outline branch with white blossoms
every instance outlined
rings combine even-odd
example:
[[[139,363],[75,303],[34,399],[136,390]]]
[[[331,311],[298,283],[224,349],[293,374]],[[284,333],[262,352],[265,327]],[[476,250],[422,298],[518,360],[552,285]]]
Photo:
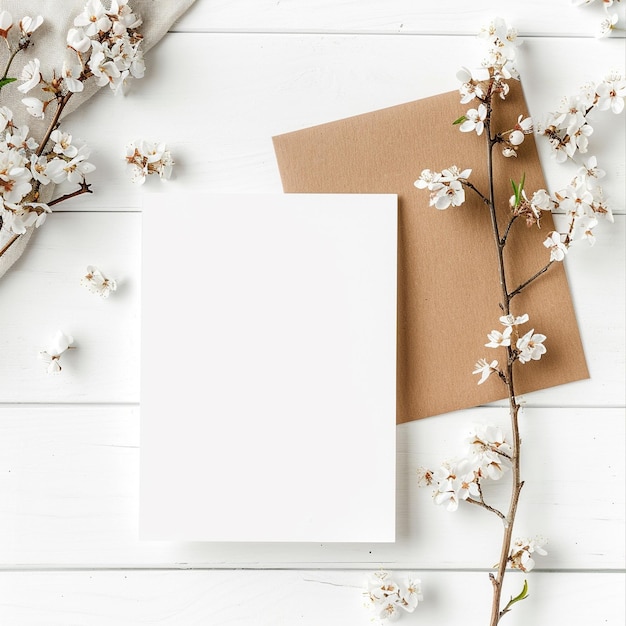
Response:
[[[418,469],[418,485],[424,487],[434,486],[433,499],[435,504],[444,505],[448,511],[456,511],[462,501],[485,508],[504,520],[505,514],[487,503],[484,496],[483,486],[486,481],[497,481],[512,468],[513,449],[511,443],[505,438],[500,428],[492,425],[477,424],[471,429],[465,440],[466,448],[463,455],[453,460],[446,461],[436,470],[422,468]]]
[[[59,330],[50,342],[47,348],[39,353],[39,357],[46,365],[46,370],[48,374],[56,374],[61,372],[62,368],[60,364],[61,355],[67,351],[74,348],[74,341],[72,337]]]
[[[529,596],[527,581],[519,595],[502,606],[503,580],[508,567],[528,572],[534,567],[533,555],[545,553],[542,540],[512,539],[519,500],[524,483],[521,477],[521,442],[520,429],[521,401],[516,392],[516,369],[538,361],[547,353],[546,336],[532,329],[520,328],[530,320],[529,314],[515,315],[512,308],[513,299],[540,278],[556,262],[562,261],[573,241],[585,239],[593,243],[593,229],[599,218],[613,219],[598,182],[604,175],[594,156],[580,163],[575,177],[567,187],[551,195],[545,188],[529,192],[525,187],[525,176],[511,178],[512,193],[508,203],[508,217],[503,221],[494,193],[494,152],[497,148],[505,158],[515,157],[526,136],[536,131],[532,119],[519,111],[510,123],[499,120],[499,126],[508,130],[493,132],[494,99],[506,99],[509,92],[509,80],[518,78],[515,62],[520,41],[516,32],[501,19],[494,19],[478,36],[488,44],[487,56],[478,68],[463,67],[457,74],[461,104],[470,106],[454,123],[462,133],[475,133],[486,142],[487,189],[481,190],[470,179],[472,170],[453,165],[440,172],[424,169],[414,184],[419,189],[429,191],[429,205],[442,211],[465,204],[467,193],[476,194],[489,214],[500,284],[501,327],[488,332],[485,347],[501,351],[501,358],[479,358],[473,371],[481,385],[495,379],[505,386],[509,404],[510,435],[505,439],[500,430],[492,426],[475,428],[470,434],[464,455],[437,468],[420,470],[418,483],[434,487],[433,501],[453,512],[464,502],[483,508],[502,520],[503,526],[499,561],[490,577],[493,591],[490,626],[496,626],[513,605]],[[563,101],[537,132],[550,140],[556,162],[573,161],[576,154],[587,152],[593,128],[589,123],[589,115],[596,110],[622,113],[626,93],[626,83],[620,74],[612,73],[597,85],[588,85],[576,96]],[[516,221],[522,218],[528,227],[540,227],[543,214],[558,209],[568,215],[568,227],[564,233],[549,231],[543,243],[549,253],[549,260],[532,275],[513,288],[508,286],[507,279],[510,275],[504,253]],[[508,510],[501,510],[487,501],[483,487],[487,481],[500,479],[506,474],[511,477]]]
[[[604,17],[597,23],[596,38],[605,38],[611,35],[616,30],[620,30],[618,26],[619,19],[619,15],[616,9],[621,0],[601,0],[601,4],[604,11]],[[572,5],[577,7],[580,6],[593,4],[595,0],[571,0]]]
[[[33,58],[24,65],[18,77],[9,77],[10,68],[18,54],[28,48],[33,34],[43,23],[42,17],[23,17],[15,27],[12,16],[6,11],[0,12],[0,38],[4,39],[8,50],[8,57],[0,84],[0,89],[19,80],[18,90],[25,96],[22,101],[28,113],[37,119],[45,119],[48,112],[52,111],[47,129],[41,138],[29,137],[29,126],[15,123],[13,110],[0,105],[0,258],[29,228],[41,226],[54,205],[92,190],[85,179],[96,167],[88,161],[90,151],[86,145],[76,142],[71,134],[59,128],[61,115],[73,95],[83,91],[85,82],[92,79],[100,86],[109,85],[114,92],[120,92],[129,77],[142,78],[145,69],[141,47],[142,37],[138,29],[142,22],[129,6],[129,0],[112,0],[108,9],[98,0],[88,0],[83,10],[75,19],[67,35],[67,48],[70,52],[62,67],[45,76],[38,58]],[[77,190],[46,202],[41,199],[45,187],[66,182],[77,185]]]
[[[553,208],[564,212],[567,217],[567,230],[562,233],[550,233],[543,244],[549,249],[551,261],[562,261],[571,245],[577,241],[586,240],[591,244],[595,243],[594,229],[602,219],[613,222],[612,212],[599,182],[605,175],[605,171],[598,166],[597,158],[592,155],[585,159],[579,159],[579,155],[588,153],[589,139],[593,133],[592,121],[595,113],[609,111],[615,114],[623,113],[626,96],[626,79],[618,72],[612,72],[597,84],[589,83],[580,88],[577,94],[562,99],[556,111],[550,112],[538,129],[539,136],[549,141],[552,157],[559,163],[574,163],[577,167],[576,174],[567,186],[552,195]]]
[[[420,580],[409,577],[399,583],[394,580],[392,572],[382,570],[372,574],[367,583],[365,594],[367,607],[374,612],[375,616],[382,621],[396,621],[405,613],[412,613],[423,599]]]

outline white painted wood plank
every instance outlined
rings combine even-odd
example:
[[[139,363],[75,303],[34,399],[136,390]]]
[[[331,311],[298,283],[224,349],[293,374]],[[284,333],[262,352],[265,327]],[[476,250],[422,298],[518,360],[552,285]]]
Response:
[[[0,621],[17,626],[80,624],[84,626],[138,626],[148,624],[171,626],[211,625],[298,626],[380,624],[365,607],[363,592],[367,576],[364,572],[344,571],[326,572],[304,570],[300,571],[164,571],[0,572]],[[575,626],[587,625],[622,626],[625,619],[623,597],[625,574],[532,573],[529,577],[530,596],[505,617],[507,625],[522,626],[531,623],[560,623]],[[397,578],[416,573],[422,582],[424,598],[413,614],[405,614],[400,623],[483,625],[488,621],[491,586],[485,573],[455,572],[396,572]],[[512,574],[505,585],[505,598],[518,594],[523,581],[520,575]]]
[[[259,544],[138,542],[137,536],[138,506],[139,414],[137,407],[41,406],[0,406],[0,567],[286,567],[369,568],[381,565],[421,569],[489,568],[497,559],[501,522],[495,516],[468,506],[452,514],[432,503],[430,489],[416,487],[417,467],[435,465],[462,452],[464,431],[477,421],[507,425],[506,412],[499,409],[468,410],[397,427],[397,540],[395,544]],[[538,569],[595,570],[624,569],[624,474],[624,409],[527,409],[522,421],[525,485],[515,535],[549,537],[548,555],[537,562]],[[507,485],[502,481],[485,492],[489,501],[497,505],[506,495]],[[373,468],[363,468],[363,480]]]
[[[531,0],[521,3],[510,0],[476,0],[470,3],[460,0],[453,0],[443,3],[408,0],[387,0],[383,2],[374,0],[261,0],[198,0],[173,28],[177,30],[196,31],[337,32],[367,32],[439,34],[475,34],[481,26],[495,16],[504,17],[523,34],[593,36],[595,26],[604,16],[600,3],[584,8],[574,8],[569,0]]]
[[[89,213],[55,213],[34,235],[25,253],[0,282],[0,325],[2,329],[0,359],[0,401],[33,402],[137,402],[139,398],[139,326],[141,214]],[[45,364],[37,357],[59,329],[74,337],[76,348],[65,353],[60,362],[64,370],[58,375],[47,375]],[[105,300],[92,293],[80,283],[88,265],[96,265],[107,275],[119,281],[118,290]]]
[[[477,38],[319,35],[219,35],[171,33],[149,53],[147,77],[135,83],[125,98],[102,92],[67,119],[66,128],[93,147],[92,159],[98,168],[92,177],[95,194],[78,198],[63,204],[64,210],[98,210],[139,208],[144,189],[129,181],[122,158],[125,144],[139,138],[166,142],[176,162],[174,179],[164,184],[174,190],[198,189],[214,192],[270,192],[282,190],[271,139],[274,135],[457,89],[456,72],[461,65],[481,62],[485,50]],[[624,41],[579,40],[563,38],[532,38],[520,48],[520,62],[530,113],[538,119],[556,109],[562,97],[576,93],[583,82],[601,80],[612,67],[624,70]],[[626,115],[607,114],[598,118],[590,152],[608,172],[603,187],[615,211],[624,213]],[[570,181],[572,170],[553,163],[546,141],[541,143],[541,157],[550,190],[560,190]],[[159,189],[159,180],[148,180],[145,189]],[[415,163],[415,178],[429,164]],[[462,152],[463,137],[459,133],[459,156]],[[460,115],[467,109],[459,104]]]
[[[36,234],[28,250],[0,283],[0,320],[2,348],[0,355],[0,402],[139,402],[140,269],[141,215],[137,213],[54,213]],[[571,288],[591,375],[591,379],[538,392],[527,397],[531,406],[623,406],[626,371],[624,354],[625,338],[625,217],[618,216],[614,225],[604,223],[599,226],[597,244],[593,247],[583,244],[571,251],[566,261]],[[38,354],[58,328],[74,336],[77,347],[62,357],[63,372],[57,376],[47,375]],[[79,282],[88,264],[94,264],[119,281],[119,289],[105,301],[92,294]]]

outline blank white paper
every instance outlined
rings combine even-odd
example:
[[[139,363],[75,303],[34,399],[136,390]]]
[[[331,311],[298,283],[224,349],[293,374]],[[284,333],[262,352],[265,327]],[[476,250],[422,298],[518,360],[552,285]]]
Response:
[[[142,216],[143,228],[141,402],[140,537],[145,540],[284,542],[391,542],[395,536],[395,467],[397,196],[336,194],[216,195],[174,193],[146,194]]]

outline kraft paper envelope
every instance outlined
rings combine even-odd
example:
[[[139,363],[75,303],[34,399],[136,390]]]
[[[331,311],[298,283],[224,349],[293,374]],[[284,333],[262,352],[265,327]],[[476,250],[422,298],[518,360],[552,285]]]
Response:
[[[401,423],[497,400],[507,395],[504,386],[495,375],[479,386],[472,372],[478,358],[503,358],[485,345],[489,331],[500,328],[500,291],[495,248],[486,207],[473,193],[468,192],[466,205],[440,211],[428,205],[428,191],[415,189],[414,182],[424,168],[440,171],[452,165],[472,169],[470,181],[487,193],[485,136],[462,132],[451,123],[465,113],[469,105],[461,105],[456,91],[274,137],[274,147],[285,192],[397,193],[399,197],[398,338],[397,422]],[[518,367],[516,393],[520,394],[589,377],[564,269],[559,263],[513,300],[513,313],[530,315],[530,327],[547,336],[547,354],[539,361]],[[515,223],[505,250],[509,268],[509,292],[535,273],[550,259],[542,242],[553,227],[551,215],[544,215],[541,228],[528,229],[521,218]],[[528,193],[545,186],[533,136],[527,136],[515,160],[495,153],[495,189],[502,225],[508,221],[508,200],[512,192],[510,179],[520,180],[525,173]],[[520,85],[513,80],[508,100],[495,102],[495,130],[509,129],[527,108]]]
[[[151,194],[142,213],[143,233],[141,405],[140,536],[143,540],[204,541],[393,542],[395,533],[395,469],[397,198],[392,195],[210,195],[200,192]],[[180,237],[172,238],[173,207],[184,207],[184,220],[190,225]]]

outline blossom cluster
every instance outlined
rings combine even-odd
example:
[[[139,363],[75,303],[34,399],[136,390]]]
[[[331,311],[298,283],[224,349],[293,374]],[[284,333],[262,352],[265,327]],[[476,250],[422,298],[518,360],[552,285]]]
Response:
[[[489,341],[484,346],[491,348],[498,348],[502,347],[509,348],[510,352],[508,359],[512,362],[518,361],[522,364],[539,360],[547,350],[543,343],[546,339],[545,335],[535,332],[534,328],[520,336],[517,327],[529,321],[528,313],[521,316],[505,315],[498,319],[504,327],[502,331],[495,329],[486,335]],[[473,374],[480,374],[479,384],[484,383],[492,373],[496,373],[506,382],[505,373],[499,369],[499,365],[497,359],[489,362],[485,359],[480,359],[476,364]]]
[[[30,96],[22,100],[32,116],[42,119],[50,103],[61,100],[71,94],[83,91],[86,80],[93,76],[98,86],[109,85],[114,92],[119,92],[129,76],[140,78],[144,75],[145,65],[141,48],[142,35],[137,30],[143,21],[128,7],[128,0],[113,0],[108,11],[99,0],[89,0],[84,9],[74,20],[74,26],[67,32],[67,47],[76,54],[75,62],[64,61],[60,76],[55,72],[47,78],[42,75],[40,59],[34,58],[23,69],[20,77],[22,82],[18,88],[24,95],[37,86],[41,87],[44,97]]]
[[[419,189],[428,189],[430,192],[430,205],[441,210],[449,208],[451,206],[461,206],[465,201],[465,191],[464,186],[471,173],[471,169],[460,170],[458,167],[453,165],[441,172],[433,172],[428,169],[423,170],[419,177],[414,184]]]
[[[455,460],[445,462],[435,471],[421,468],[418,473],[418,485],[423,486],[434,486],[433,499],[436,505],[445,505],[448,511],[457,511],[460,501],[482,502],[482,494],[481,481],[486,479],[499,480],[511,466],[512,447],[498,426],[478,424],[474,426],[466,438],[466,448],[464,454]]]
[[[155,174],[159,176],[162,180],[170,178],[174,162],[170,153],[166,148],[165,144],[157,142],[150,142],[143,140],[132,142],[126,147],[125,159],[131,171],[131,177],[133,181],[143,184],[148,175]]]
[[[30,43],[30,39],[33,32],[39,28],[43,22],[42,16],[31,17],[26,15],[17,23],[18,37],[18,49],[26,49]],[[2,10],[0,13],[0,38],[7,40],[12,29],[14,30],[15,24],[13,17],[8,11]]]
[[[87,268],[87,272],[83,277],[81,282],[90,292],[100,296],[103,298],[108,298],[111,293],[117,290],[117,284],[115,280],[104,275],[104,273],[96,266],[89,265]]]
[[[468,109],[466,113],[456,121],[461,132],[476,132],[478,136],[483,133],[490,113],[491,99],[496,93],[504,100],[509,92],[508,79],[520,77],[514,65],[517,48],[521,43],[516,30],[508,27],[504,20],[497,18],[479,32],[479,38],[485,41],[488,47],[487,56],[480,67],[471,69],[464,67],[457,72],[457,77],[461,84],[459,89],[462,105],[477,99],[479,103],[475,108]],[[533,122],[531,118],[519,115],[516,123],[509,129],[498,134],[496,139],[501,145],[503,155],[507,157],[516,157],[519,145],[524,141],[525,135],[533,133]]]
[[[569,159],[573,159],[576,153],[584,154],[588,151],[589,139],[593,132],[593,128],[590,123],[590,115],[596,111],[611,111],[615,114],[621,113],[624,109],[624,101],[626,97],[626,78],[618,72],[612,72],[597,84],[590,82],[581,87],[578,93],[571,96],[562,98],[556,110],[547,114],[545,121],[538,128],[539,134],[547,138],[551,147],[553,156],[558,163],[563,163]]]
[[[392,577],[392,573],[387,571],[378,571],[373,574],[367,582],[366,594],[368,607],[374,611],[377,618],[384,620],[395,621],[400,618],[403,613],[412,613],[423,598],[421,588],[421,580],[409,578],[399,584]]]
[[[596,241],[593,230],[601,218],[613,222],[613,217],[599,181],[605,176],[605,171],[599,167],[596,156],[590,156],[580,162],[576,159],[579,155],[588,153],[589,139],[594,132],[590,120],[595,111],[610,111],[617,115],[623,112],[626,95],[626,79],[620,72],[609,73],[599,84],[589,83],[580,88],[577,94],[562,99],[556,111],[550,112],[538,129],[538,134],[549,142],[553,158],[559,163],[573,162],[578,164],[578,169],[570,184],[553,195],[554,207],[564,212],[569,220],[566,233],[550,233],[544,244],[550,251],[550,260],[562,260],[570,245],[577,240],[586,240],[592,244]]]
[[[611,8],[615,7],[621,0],[600,0],[605,13],[603,19],[599,22],[596,34],[597,38],[604,38],[609,36],[613,30],[617,29],[617,26],[619,19],[618,13],[610,10]],[[593,4],[595,0],[571,0],[573,6],[578,6]]]
[[[85,145],[75,143],[71,135],[59,129],[53,130],[45,150],[33,137],[29,136],[29,126],[14,124],[12,111],[6,107],[0,107],[0,218],[3,229],[18,235],[25,233],[27,228],[40,226],[51,211],[47,204],[37,201],[41,186],[61,183],[65,181],[80,185],[85,185],[85,176],[95,170],[95,166],[87,161],[90,152]]]
[[[531,571],[535,567],[535,562],[532,555],[537,554],[543,556],[547,555],[547,551],[543,548],[547,541],[544,537],[536,537],[535,539],[521,538],[517,538],[513,543],[508,560],[512,568],[527,572]]]

